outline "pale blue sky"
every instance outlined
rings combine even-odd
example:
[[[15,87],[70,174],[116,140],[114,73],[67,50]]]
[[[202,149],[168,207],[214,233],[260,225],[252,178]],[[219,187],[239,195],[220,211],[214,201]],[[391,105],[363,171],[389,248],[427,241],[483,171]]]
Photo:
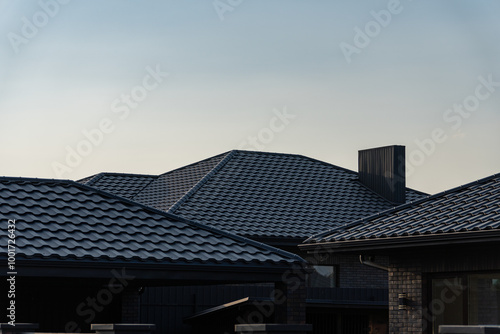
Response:
[[[66,1],[64,5],[55,0],[27,1],[0,0],[0,137],[1,175],[77,179],[103,171],[157,174],[242,146],[247,149],[302,154],[357,171],[357,150],[393,144],[406,145],[411,167],[407,181],[408,186],[432,193],[460,185],[500,171],[500,1],[399,1],[304,1],[282,0],[158,1]],[[362,30],[376,25],[367,47],[359,47],[348,62],[340,46],[343,42],[355,47],[356,27]],[[147,92],[125,118],[112,105],[125,107],[122,97],[131,92]],[[91,143],[81,131],[90,131],[108,118],[112,129]],[[145,77],[156,68],[169,74],[157,82],[149,77],[150,91],[140,88]],[[428,141],[435,129],[441,129],[447,138],[421,149],[415,141]],[[372,15],[392,6],[399,10],[381,26]],[[455,104],[471,103],[480,101],[462,114],[446,111]],[[68,150],[78,151],[78,146],[86,154],[67,163]],[[219,16],[213,3],[230,9]],[[275,116],[285,112],[293,116],[283,121]],[[494,82],[489,88],[484,86],[484,80]],[[475,97],[477,86],[483,99]],[[32,32],[27,25],[33,25],[38,31]],[[252,144],[248,137],[258,137]]]

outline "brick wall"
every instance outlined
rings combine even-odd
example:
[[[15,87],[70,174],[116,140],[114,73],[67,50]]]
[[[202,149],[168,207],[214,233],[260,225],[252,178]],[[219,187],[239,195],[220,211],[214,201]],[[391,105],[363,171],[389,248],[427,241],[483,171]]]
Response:
[[[406,259],[397,259],[391,259],[389,274],[389,334],[417,333],[422,333],[426,325],[422,320],[422,306],[424,301],[423,296],[423,280],[421,262],[414,259],[410,261]],[[406,310],[399,310],[399,300],[398,295],[401,293],[406,293],[409,304]]]
[[[337,269],[337,286],[343,288],[363,288],[388,289],[388,276],[386,271],[361,264],[359,260],[359,254],[350,255],[340,254],[328,254],[326,257],[324,253],[320,255],[314,253],[310,254],[303,252],[294,252],[309,262],[314,264],[323,265],[335,265]],[[388,266],[389,260],[387,256],[377,256],[372,259],[374,262],[383,266]]]
[[[338,286],[345,288],[377,288],[388,289],[388,275],[386,271],[361,264],[359,260],[359,255],[337,255],[332,257],[332,263],[338,266],[339,273],[338,274]],[[388,257],[378,256],[372,260],[376,263],[384,266],[388,266]]]
[[[414,333],[426,333],[430,324],[433,317],[430,310],[434,308],[438,309],[443,304],[443,300],[429,300],[428,294],[430,279],[436,275],[454,276],[465,273],[472,274],[477,272],[500,271],[500,259],[498,245],[493,248],[479,249],[462,247],[458,248],[449,247],[425,252],[427,253],[417,252],[404,254],[392,255],[389,262],[389,333],[393,334]],[[399,310],[398,295],[406,292],[409,303],[407,310]],[[445,297],[450,299],[454,288],[450,286],[450,290]]]

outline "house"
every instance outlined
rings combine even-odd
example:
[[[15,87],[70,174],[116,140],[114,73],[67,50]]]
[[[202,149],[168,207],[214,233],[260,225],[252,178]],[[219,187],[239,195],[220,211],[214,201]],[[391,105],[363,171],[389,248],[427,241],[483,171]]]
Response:
[[[1,219],[4,230],[0,238],[1,244],[9,251],[1,253],[0,257],[8,270],[2,270],[0,287],[4,294],[0,301],[0,307],[8,317],[1,322],[22,323],[38,323],[41,332],[89,332],[91,323],[139,323],[141,319],[140,297],[150,289],[159,286],[185,286],[192,285],[265,283],[274,285],[275,303],[259,304],[267,307],[266,319],[283,324],[305,324],[305,288],[297,269],[305,262],[299,256],[149,207],[72,181],[0,177],[0,197]],[[214,328],[206,327],[206,332],[217,332]],[[236,316],[245,317],[244,313],[236,312]],[[181,322],[175,326],[186,326]]]
[[[316,235],[305,241],[300,247],[304,251],[320,254],[351,254],[370,259],[373,263],[377,263],[379,257],[388,258],[387,268],[389,276],[389,309],[390,333],[438,333],[439,325],[500,325],[500,173],[420,200],[418,200]]]
[[[145,175],[114,173],[101,173],[78,181],[87,185],[126,197],[134,201],[195,221],[297,254],[306,256],[316,271],[307,276],[307,321],[325,332],[365,333],[370,322],[387,322],[387,272],[378,268],[361,264],[357,255],[313,256],[301,251],[297,246],[312,235],[385,210],[406,202],[423,198],[427,195],[405,187],[404,169],[404,146],[390,146],[376,149],[360,151],[359,173],[324,162],[300,155],[257,152],[236,150],[224,153],[160,175]],[[210,316],[203,311],[221,304],[228,303],[247,297],[264,297],[269,294],[265,286],[253,286],[227,293],[225,298],[213,303],[213,296],[204,299],[204,295],[219,296],[223,293],[193,292],[197,297],[197,305],[184,301],[185,308],[193,308],[205,318]],[[171,301],[177,289],[164,289],[154,295],[144,295],[142,307],[152,312],[159,307],[164,313],[163,320],[166,324],[173,311],[181,307]],[[219,291],[227,291],[228,287],[218,287]]]

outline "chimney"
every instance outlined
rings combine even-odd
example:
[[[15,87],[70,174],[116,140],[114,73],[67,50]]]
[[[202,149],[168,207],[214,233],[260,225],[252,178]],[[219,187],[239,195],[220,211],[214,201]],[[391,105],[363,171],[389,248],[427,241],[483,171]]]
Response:
[[[360,182],[373,191],[390,201],[399,204],[406,203],[405,166],[405,146],[392,145],[394,146],[389,146],[363,150],[358,151],[358,169]]]

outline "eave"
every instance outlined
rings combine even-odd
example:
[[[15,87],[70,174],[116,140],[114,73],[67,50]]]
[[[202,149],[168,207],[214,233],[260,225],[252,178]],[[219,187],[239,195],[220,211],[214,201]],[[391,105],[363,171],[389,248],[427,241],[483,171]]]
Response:
[[[236,283],[269,282],[281,281],[283,273],[292,267],[292,263],[288,264],[267,263],[262,265],[249,263],[227,264],[222,263],[206,264],[193,263],[177,264],[105,261],[52,260],[48,259],[18,259],[16,263],[17,275],[24,277],[96,278],[105,279],[113,277],[113,270],[120,272],[124,269],[128,275],[134,276],[134,281],[139,281],[146,286],[165,285],[174,285],[180,283],[184,285],[204,283],[202,284]]]
[[[459,232],[430,235],[405,236],[384,238],[362,239],[340,241],[313,243],[299,245],[299,249],[312,253],[317,252],[322,253],[326,252],[331,253],[340,253],[366,251],[378,251],[413,248],[453,245],[464,245],[478,243],[489,243],[500,242],[500,230],[486,230],[482,231]]]

